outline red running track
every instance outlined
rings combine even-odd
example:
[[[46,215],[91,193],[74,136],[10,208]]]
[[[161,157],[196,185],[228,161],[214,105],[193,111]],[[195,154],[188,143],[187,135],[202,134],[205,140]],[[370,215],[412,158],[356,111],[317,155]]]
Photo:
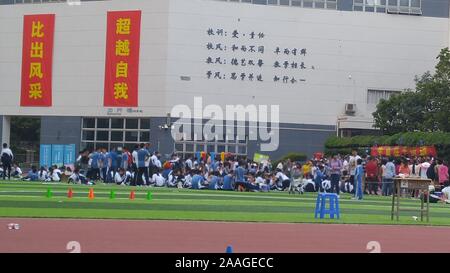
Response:
[[[232,245],[235,253],[257,253],[308,252],[320,253],[325,252],[339,253],[354,252],[368,253],[367,244],[371,241],[378,241],[382,252],[450,252],[450,228],[442,227],[407,226],[357,225],[313,224],[240,223],[173,221],[113,220],[14,219],[13,219],[0,218],[0,252],[63,252],[71,252],[66,249],[68,241],[80,242],[81,252],[129,252],[162,253],[224,253],[227,246]],[[8,230],[8,223],[19,223],[20,230]]]

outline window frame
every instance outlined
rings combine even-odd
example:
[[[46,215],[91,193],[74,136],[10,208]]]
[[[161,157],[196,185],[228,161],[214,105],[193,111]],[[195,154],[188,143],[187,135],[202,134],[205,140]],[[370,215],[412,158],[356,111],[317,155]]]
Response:
[[[150,118],[141,118],[125,117],[121,118],[105,117],[82,117],[81,128],[81,135],[80,142],[82,147],[87,147],[85,146],[92,145],[96,149],[100,147],[110,150],[111,146],[115,146],[119,145],[123,147],[126,146],[137,145],[143,142],[145,143],[148,142],[151,136],[151,132],[150,128],[142,128],[141,124],[145,123],[150,124]],[[126,129],[126,119],[138,119],[137,128],[133,129]],[[108,128],[98,128],[99,123],[98,122],[99,119],[107,119],[109,124]],[[137,141],[127,141],[126,138],[127,133],[133,133],[137,134]],[[108,135],[107,140],[98,140],[97,138],[98,132],[107,132]],[[120,119],[122,123],[123,128],[112,128],[113,120],[117,120]],[[84,136],[85,131],[86,132],[94,133],[94,140],[87,140]],[[87,127],[87,122],[84,121],[88,119],[94,119],[94,128]],[[121,140],[115,138],[115,140],[112,139],[113,134],[118,132],[122,133],[122,137]],[[142,139],[141,136],[148,134],[148,139]],[[106,143],[108,147],[103,147]]]

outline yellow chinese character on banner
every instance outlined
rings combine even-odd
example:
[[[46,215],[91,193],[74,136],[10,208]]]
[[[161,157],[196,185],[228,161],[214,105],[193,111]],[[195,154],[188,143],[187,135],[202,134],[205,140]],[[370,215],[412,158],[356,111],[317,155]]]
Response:
[[[119,18],[116,22],[116,34],[119,34],[126,35],[130,34],[131,20],[130,18]]]
[[[34,20],[32,23],[32,35],[30,35],[34,38],[41,38],[45,35],[44,34],[42,31],[44,24],[43,24],[39,21],[35,22]]]
[[[29,84],[30,89],[29,92],[29,97],[30,99],[34,99],[36,100],[42,98],[42,94],[43,92],[41,88],[41,83],[35,83],[33,84]]]
[[[29,78],[36,77],[40,78],[41,80],[43,77],[42,68],[42,64],[40,63],[32,63],[34,62],[30,63],[30,71]]]
[[[117,99],[128,99],[128,88],[127,84],[122,82],[123,83],[116,83],[114,86],[114,98]]]
[[[43,42],[32,42],[31,46],[30,57],[33,58],[43,58]]]
[[[122,61],[116,64],[116,78],[122,77],[127,78],[128,76],[128,64]]]
[[[129,40],[118,40],[117,42],[116,40],[115,53],[116,51],[116,56],[129,56],[130,52],[130,44]]]

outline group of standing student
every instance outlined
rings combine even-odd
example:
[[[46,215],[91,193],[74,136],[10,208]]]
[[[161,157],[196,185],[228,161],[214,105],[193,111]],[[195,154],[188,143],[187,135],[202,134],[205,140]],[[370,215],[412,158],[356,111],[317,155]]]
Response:
[[[99,148],[92,152],[85,150],[79,154],[74,172],[82,176],[91,181],[97,181],[101,180],[105,183],[111,183],[137,185],[150,185],[152,176],[161,168],[160,153],[158,152],[150,153],[150,143],[137,145],[134,148],[131,152],[125,147],[112,148],[108,153],[105,148]]]
[[[433,180],[435,185],[439,185],[443,188],[449,176],[448,162],[440,159],[434,159],[430,157],[406,158],[407,157],[396,158],[392,157],[388,158],[384,157],[359,156],[355,149],[351,155],[343,157],[338,155],[331,157],[313,161],[309,161],[301,167],[305,178],[311,178],[314,182],[316,191],[324,191],[337,193],[344,192],[354,193],[354,199],[362,200],[364,194],[373,194],[377,195],[380,193],[385,196],[392,195],[394,178],[400,176],[414,176]]]
[[[395,177],[419,177],[423,179],[431,179],[434,185],[438,185],[443,189],[445,182],[449,180],[449,175],[448,162],[430,157],[408,158],[404,157],[398,158],[391,157],[387,158],[375,157],[366,157],[361,164],[365,172],[364,193],[373,194],[378,194],[379,184],[381,184],[381,194],[385,196],[393,195],[393,182]],[[355,168],[355,178],[358,173]],[[350,156],[350,166],[352,159]],[[351,167],[350,170],[352,174]]]
[[[150,151],[149,147],[144,144],[140,144],[139,146],[136,146],[132,154],[132,163],[133,171],[134,175],[131,176],[131,185],[136,186],[142,186],[149,185],[152,183],[159,184],[161,183],[160,172],[162,165],[160,160],[161,156],[159,152],[157,151],[152,154]]]

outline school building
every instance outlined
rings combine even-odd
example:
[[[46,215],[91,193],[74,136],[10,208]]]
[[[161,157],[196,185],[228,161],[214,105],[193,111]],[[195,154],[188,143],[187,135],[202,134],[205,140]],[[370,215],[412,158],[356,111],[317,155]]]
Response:
[[[228,152],[253,156],[267,140],[250,138],[251,134],[265,126],[271,128],[279,136],[277,149],[263,153],[276,159],[289,152],[304,152],[310,155],[323,150],[323,144],[329,136],[338,134],[344,136],[374,133],[372,114],[379,100],[415,86],[415,76],[434,69],[439,51],[449,45],[449,0],[158,0],[108,0],[102,1],[0,0],[0,133],[2,142],[9,142],[11,116],[41,117],[41,144],[75,145],[77,151],[85,148],[131,146],[143,142],[149,142],[164,155],[176,151],[184,154],[199,151]],[[206,140],[198,131],[172,133],[178,117],[173,109],[192,109],[190,120],[208,124],[207,116],[198,116],[198,100],[204,115],[210,105],[223,109],[223,114],[213,118],[226,121],[226,106],[243,106],[244,111],[271,109],[272,104],[279,106],[279,124],[252,123],[249,117],[243,125],[233,121],[215,134],[215,138]],[[268,113],[269,123],[277,115]],[[259,111],[258,120],[267,112]],[[237,134],[239,128],[245,130],[245,134]]]

